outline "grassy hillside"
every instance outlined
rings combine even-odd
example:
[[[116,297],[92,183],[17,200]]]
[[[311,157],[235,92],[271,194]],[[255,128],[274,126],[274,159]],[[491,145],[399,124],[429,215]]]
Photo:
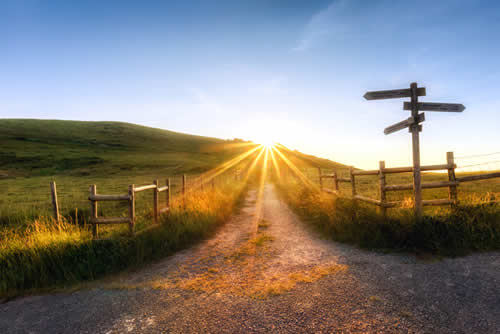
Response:
[[[292,150],[278,143],[277,147],[287,158],[292,163],[298,168],[300,169],[321,167],[323,169],[332,170],[330,169],[341,170],[347,169],[350,167],[334,161],[328,160],[330,159],[321,158],[303,153],[297,150]]]
[[[25,119],[2,119],[0,123],[0,178],[27,177],[65,174],[75,176],[121,174],[130,170],[153,169],[160,169],[173,173],[193,173],[206,170],[229,158],[237,152],[229,146],[231,142],[213,138],[196,136],[120,122],[93,122]]]
[[[132,266],[137,266],[180,249],[211,233],[230,216],[245,190],[243,182],[235,182],[232,172],[217,176],[215,188],[206,185],[202,192],[197,181],[195,191],[189,192],[197,175],[218,166],[254,146],[254,144],[189,135],[119,122],[92,122],[6,119],[0,121],[0,250],[0,283],[0,296],[10,296],[33,289],[64,285],[78,281],[91,279]],[[152,218],[152,195],[150,191],[137,194],[135,235],[129,238],[126,225],[104,225],[99,228],[101,240],[94,241],[88,225],[81,224],[89,217],[88,189],[90,184],[96,184],[99,194],[125,194],[129,184],[150,184],[157,178],[163,186],[167,177],[172,179],[173,195],[169,214],[160,216],[160,224],[154,225]],[[127,202],[99,202],[99,216],[127,216]],[[59,224],[52,220],[49,184],[52,180],[57,182],[60,211],[64,218]],[[188,174],[188,193],[185,200],[175,194],[180,190],[180,174]],[[160,207],[165,205],[165,197],[160,196]],[[78,209],[78,226],[75,218]]]
[[[89,184],[96,184],[98,193],[118,194],[125,193],[129,184],[149,184],[157,178],[163,186],[167,177],[172,177],[174,191],[179,190],[180,175],[184,173],[188,174],[188,181],[193,176],[213,168],[252,147],[242,145],[241,140],[232,141],[184,134],[126,123],[116,122],[93,122],[25,119],[0,119],[0,185],[3,190],[0,194],[0,225],[16,225],[22,222],[32,220],[40,215],[50,215],[49,183],[55,180],[57,184],[61,212],[66,215],[78,208],[81,213],[88,209],[89,203],[87,199]],[[102,206],[102,210],[113,210],[113,204],[107,203]],[[141,198],[150,196],[145,195],[138,198],[138,210],[142,205]]]

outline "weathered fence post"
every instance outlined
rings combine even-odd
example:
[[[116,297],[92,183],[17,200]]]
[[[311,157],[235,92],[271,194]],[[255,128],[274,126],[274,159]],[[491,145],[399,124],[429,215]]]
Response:
[[[447,152],[448,175],[449,181],[450,182],[456,182],[454,157],[454,153],[452,152]],[[457,187],[456,185],[450,185],[449,188],[449,199],[453,201],[453,202],[452,206],[457,204],[458,200]]]
[[[339,194],[339,184],[337,170],[334,170],[333,175],[334,190],[338,192]]]
[[[155,224],[159,223],[158,222],[159,198],[158,185],[158,181],[157,179],[153,181],[153,183],[156,187],[153,190],[153,200],[154,218]]]
[[[92,230],[93,238],[97,238],[98,234],[98,226],[96,221],[98,217],[98,202],[95,200],[91,200],[91,212]],[[96,186],[95,184],[90,186],[90,198],[93,198],[96,194]]]
[[[183,174],[182,181],[182,189],[183,205],[185,209],[186,203],[186,174]]]
[[[186,174],[183,174],[182,179],[182,193],[184,197],[186,193]]]
[[[166,205],[168,209],[170,209],[171,193],[171,187],[170,178],[167,178],[166,181],[166,187],[167,185],[166,194]]]
[[[379,161],[379,172],[380,192],[380,205],[381,211],[384,217],[386,216],[387,210],[386,205],[385,207],[386,197],[386,192],[385,188],[386,184],[386,177],[384,173],[385,165],[385,161]]]
[[[412,134],[413,168],[413,175],[415,215],[419,220],[422,214],[422,198],[421,177],[420,156],[419,133],[421,131],[421,127],[418,123],[410,125],[409,129]],[[411,114],[414,119],[418,119],[418,102],[417,83],[410,83],[411,95]]]
[[[321,192],[323,189],[323,185],[322,174],[321,167],[317,167],[318,171],[319,184]]]
[[[128,193],[129,197],[129,220],[130,218],[129,225],[129,231],[130,235],[133,235],[134,231],[135,219],[135,186],[136,185],[133,184],[129,185]]]
[[[57,194],[56,184],[55,181],[54,181],[50,183],[51,193],[51,197],[53,209],[54,218],[58,223],[60,220],[58,203]]]
[[[353,173],[354,169],[353,166],[350,166],[349,173],[350,171],[350,178],[352,190],[352,195],[353,199],[357,194],[356,192],[355,179],[355,175]]]

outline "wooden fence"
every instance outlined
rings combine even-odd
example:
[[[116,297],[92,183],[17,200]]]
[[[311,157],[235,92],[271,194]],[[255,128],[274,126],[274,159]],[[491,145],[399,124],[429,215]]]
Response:
[[[119,195],[109,195],[97,194],[96,185],[90,185],[90,193],[88,198],[91,204],[91,215],[90,222],[92,225],[93,235],[96,239],[98,235],[98,224],[129,224],[129,233],[132,235],[134,231],[136,216],[135,208],[136,194],[145,191],[152,190],[153,210],[154,220],[155,224],[158,223],[160,212],[168,212],[170,209],[172,190],[170,178],[166,178],[165,186],[160,186],[158,180],[154,180],[152,184],[137,186],[133,184],[129,185],[127,194]],[[98,217],[98,201],[128,201],[128,217]],[[182,176],[182,186],[181,190],[184,206],[187,192],[187,179],[185,173]],[[198,188],[202,191],[207,183],[202,176],[198,178],[200,182],[192,185],[193,188]],[[165,206],[163,210],[160,210],[159,199],[161,192],[165,192]],[[213,190],[215,187],[215,177],[212,176],[209,181]]]
[[[171,194],[170,178],[166,178],[166,186],[160,187],[158,180],[154,180],[152,184],[145,185],[136,187],[134,184],[129,185],[127,194],[119,195],[109,195],[97,194],[97,189],[95,184],[90,186],[90,191],[89,198],[91,206],[91,215],[90,222],[92,225],[93,237],[97,239],[98,233],[98,224],[129,224],[129,234],[134,234],[135,220],[136,220],[135,209],[136,194],[148,190],[152,190],[154,222],[158,224],[159,211],[159,194],[164,191],[166,195],[166,211],[170,209]],[[98,201],[128,201],[128,217],[98,217]],[[183,180],[183,195],[185,192],[185,174]]]
[[[129,185],[127,194],[116,195],[98,194],[96,184],[90,186],[88,201],[90,201],[91,211],[89,222],[92,225],[93,237],[97,239],[98,233],[98,226],[101,224],[129,224],[129,233],[133,235],[136,218],[136,194],[145,191],[152,190],[153,210],[153,215],[155,224],[159,222],[159,213],[166,213],[170,210],[171,198],[173,194],[170,178],[167,178],[164,186],[160,186],[158,180],[155,180],[150,184],[139,186],[133,184]],[[107,201],[128,202],[128,215],[125,217],[99,217],[98,212],[98,202]],[[215,189],[215,176],[207,177],[207,180],[201,175],[188,185],[190,189],[200,189],[202,192],[206,186],[210,184],[212,190]],[[54,219],[59,222],[61,218],[59,211],[59,207],[56,187],[56,183],[53,180],[50,184],[51,199]],[[188,186],[186,175],[183,173],[181,181],[181,193],[184,205],[187,193]],[[165,206],[160,210],[160,193],[165,192]],[[78,221],[78,209],[75,209],[75,220]]]
[[[394,191],[401,191],[413,189],[413,183],[409,184],[396,184],[388,185],[386,182],[386,175],[397,173],[413,173],[413,167],[401,167],[385,168],[385,161],[379,161],[379,169],[375,170],[355,170],[351,166],[349,172],[350,178],[340,178],[335,170],[332,174],[323,174],[320,168],[318,168],[319,178],[319,182],[321,190],[329,193],[340,195],[340,191],[339,182],[346,182],[351,183],[351,195],[354,199],[379,206],[385,214],[386,209],[400,206],[404,201],[387,201],[387,192]],[[500,177],[500,172],[472,175],[457,178],[455,174],[456,165],[454,161],[454,156],[453,152],[447,152],[447,163],[440,165],[429,165],[420,167],[421,171],[432,171],[447,170],[448,181],[421,183],[422,189],[441,188],[448,188],[448,198],[426,200],[422,200],[422,206],[447,205],[456,205],[458,202],[458,195],[457,188],[460,183]],[[379,199],[375,199],[364,196],[358,195],[356,187],[356,176],[366,176],[368,175],[378,176],[379,182]],[[328,189],[323,186],[323,179],[332,178],[333,180],[334,189]]]

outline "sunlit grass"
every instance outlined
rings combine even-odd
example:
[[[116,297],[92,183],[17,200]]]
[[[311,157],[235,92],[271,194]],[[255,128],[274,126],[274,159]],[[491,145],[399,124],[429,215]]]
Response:
[[[243,193],[245,185],[241,183],[235,184],[228,183],[213,191],[209,190],[188,195],[185,202],[180,197],[174,198],[170,213],[161,217],[161,224],[153,225],[145,219],[140,222],[136,234],[132,237],[126,237],[126,226],[115,226],[102,232],[102,240],[93,240],[88,228],[79,226],[67,221],[57,223],[50,218],[40,217],[23,229],[17,230],[4,230],[1,235],[0,246],[0,295],[6,296],[20,294],[32,289],[71,284],[83,280],[94,279],[109,273],[140,265],[153,259],[159,258],[187,246],[212,232],[232,214]]]
[[[484,202],[484,196],[477,194],[462,198],[460,205],[455,208],[445,207],[439,207],[428,210],[421,220],[416,219],[413,213],[413,207],[410,200],[406,207],[388,210],[388,215],[384,216],[376,206],[355,201],[347,196],[343,198],[320,192],[312,192],[299,181],[288,183],[281,183],[278,187],[283,197],[302,218],[325,235],[335,240],[357,244],[361,247],[436,253],[451,255],[464,254],[471,251],[500,249],[500,206],[496,203]]]
[[[4,184],[10,199],[0,198],[0,275],[0,294],[9,295],[35,288],[66,284],[95,278],[158,258],[186,246],[212,232],[231,215],[248,183],[256,184],[257,192],[254,228],[246,243],[231,254],[225,261],[244,271],[242,280],[231,281],[232,277],[215,266],[189,281],[177,283],[178,288],[207,291],[222,291],[259,298],[287,292],[300,282],[311,282],[331,273],[346,270],[342,267],[321,267],[270,277],[257,277],[253,266],[248,265],[252,257],[262,259],[267,245],[275,239],[264,231],[271,225],[262,219],[264,186],[272,177],[286,200],[305,220],[333,239],[371,248],[386,248],[459,254],[471,250],[499,249],[500,245],[500,211],[497,203],[500,192],[500,181],[479,182],[459,186],[460,207],[451,209],[447,207],[426,209],[424,218],[418,221],[413,216],[411,191],[390,194],[388,200],[403,200],[403,208],[393,209],[384,217],[376,207],[356,202],[349,198],[351,184],[342,184],[340,198],[320,192],[316,166],[310,166],[311,158],[291,151],[270,141],[264,141],[258,145],[247,143],[231,143],[226,146],[238,151],[222,162],[204,156],[205,166],[197,175],[190,175],[186,199],[174,195],[169,214],[161,217],[161,224],[152,226],[151,193],[138,194],[136,234],[132,237],[126,237],[127,225],[107,226],[100,229],[101,240],[93,240],[86,222],[89,215],[88,184],[98,184],[98,193],[124,194],[129,183],[140,184],[152,183],[153,175],[167,175],[178,168],[130,171],[111,177],[105,173],[113,169],[109,165],[102,174],[77,177],[67,174],[57,175],[63,216],[62,222],[55,222],[50,216],[48,185],[53,176],[21,179],[6,179]],[[378,178],[368,177],[356,177],[358,193],[373,198],[378,198]],[[122,203],[106,203],[98,208],[101,216],[127,215],[127,206]],[[424,199],[447,198],[447,189],[424,190]],[[411,177],[397,175],[387,177],[387,184],[410,183]],[[192,156],[180,158],[182,154],[176,154],[176,158],[195,169],[200,167]],[[446,174],[424,174],[425,181],[444,180]],[[47,198],[34,206],[28,206],[21,201],[25,197],[28,202],[36,196]],[[177,176],[172,183],[173,194],[179,194],[181,178]],[[227,149],[216,143],[204,153]],[[346,177],[347,168],[337,165],[340,176]],[[160,155],[141,156],[141,163]],[[40,192],[40,184],[45,184],[48,188]],[[333,186],[325,180],[325,187]]]

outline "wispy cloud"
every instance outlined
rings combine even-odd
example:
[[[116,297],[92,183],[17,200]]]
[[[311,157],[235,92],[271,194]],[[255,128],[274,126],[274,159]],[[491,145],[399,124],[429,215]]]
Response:
[[[342,21],[343,14],[345,14],[350,1],[348,0],[335,0],[326,8],[314,14],[306,25],[296,46],[291,50],[296,51],[305,51],[311,48],[315,45],[324,41],[332,37],[345,38],[345,35],[349,33],[349,29],[350,25]]]

